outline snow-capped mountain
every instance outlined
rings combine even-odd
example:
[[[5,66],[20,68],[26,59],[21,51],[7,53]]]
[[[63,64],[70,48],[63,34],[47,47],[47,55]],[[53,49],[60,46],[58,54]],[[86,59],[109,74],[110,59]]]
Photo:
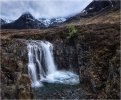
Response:
[[[16,20],[10,23],[6,23],[2,25],[1,24],[1,28],[6,28],[9,29],[7,28],[14,29],[23,29],[36,28],[41,28],[45,27],[45,25],[32,16],[30,13],[25,13],[23,14]]]
[[[29,12],[22,14],[18,19],[12,22],[8,23],[4,22],[6,23],[1,24],[1,28],[7,28],[8,30],[8,28],[12,29],[10,28],[15,29],[27,29],[31,28],[34,29],[39,28],[43,28],[52,27],[64,22],[65,20],[66,22],[66,18],[59,18],[47,19],[41,18],[37,19],[32,16]]]

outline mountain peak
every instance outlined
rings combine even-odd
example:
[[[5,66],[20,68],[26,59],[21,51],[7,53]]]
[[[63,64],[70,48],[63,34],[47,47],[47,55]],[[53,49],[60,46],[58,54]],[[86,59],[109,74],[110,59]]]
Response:
[[[23,13],[19,18],[19,19],[23,18],[21,19],[35,19],[31,13],[27,12]]]

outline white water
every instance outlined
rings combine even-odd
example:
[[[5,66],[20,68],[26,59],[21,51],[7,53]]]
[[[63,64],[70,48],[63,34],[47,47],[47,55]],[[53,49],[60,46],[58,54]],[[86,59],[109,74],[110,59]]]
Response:
[[[28,43],[28,71],[30,78],[32,82],[32,87],[38,87],[43,86],[43,82],[53,83],[70,84],[72,85],[80,83],[79,82],[79,76],[71,72],[67,71],[61,71],[57,70],[57,67],[54,62],[53,53],[53,45],[50,43],[46,41],[30,41],[32,42]]]

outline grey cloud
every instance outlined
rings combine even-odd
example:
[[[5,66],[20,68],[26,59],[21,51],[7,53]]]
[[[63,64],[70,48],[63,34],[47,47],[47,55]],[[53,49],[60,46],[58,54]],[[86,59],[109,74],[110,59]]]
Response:
[[[93,0],[2,0],[0,1],[1,7],[1,12],[0,17],[3,18],[15,20],[16,19],[23,13],[26,12],[30,12],[34,17],[38,18],[43,17],[47,18],[60,17],[64,17],[71,16],[80,12]]]

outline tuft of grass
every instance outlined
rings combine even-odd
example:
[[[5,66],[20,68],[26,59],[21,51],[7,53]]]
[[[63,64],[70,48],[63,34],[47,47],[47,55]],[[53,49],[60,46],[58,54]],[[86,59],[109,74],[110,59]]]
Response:
[[[78,32],[77,28],[73,25],[71,25],[67,27],[68,33],[67,39],[71,39],[75,37],[77,32]]]

